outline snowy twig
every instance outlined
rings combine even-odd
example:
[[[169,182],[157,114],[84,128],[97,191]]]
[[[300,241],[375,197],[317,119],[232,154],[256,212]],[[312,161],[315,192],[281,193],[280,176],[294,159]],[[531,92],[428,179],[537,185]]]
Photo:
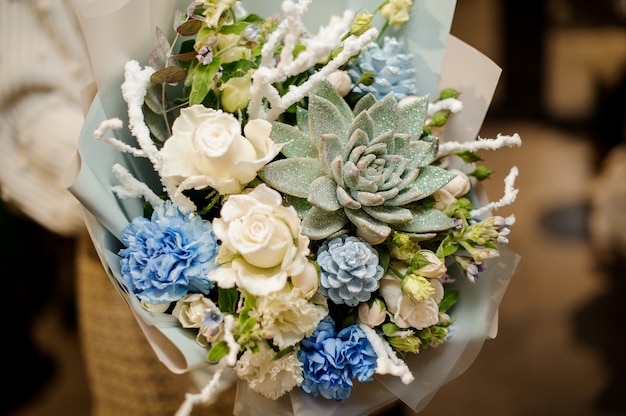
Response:
[[[499,135],[494,139],[489,139],[479,138],[475,141],[463,142],[444,142],[439,145],[438,158],[443,157],[457,152],[464,151],[495,150],[506,147],[517,147],[521,146],[521,137],[516,133],[511,136],[497,134]]]
[[[489,212],[512,204],[515,200],[519,191],[519,190],[514,187],[515,180],[519,174],[518,167],[513,166],[504,181],[505,186],[504,189],[504,196],[499,201],[491,202],[477,209],[472,210],[470,213],[473,217],[478,217]]]

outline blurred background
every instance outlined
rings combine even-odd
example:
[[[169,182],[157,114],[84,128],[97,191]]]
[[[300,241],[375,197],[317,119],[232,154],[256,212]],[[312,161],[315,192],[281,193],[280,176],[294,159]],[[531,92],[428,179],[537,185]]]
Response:
[[[520,133],[524,146],[482,155],[494,173],[485,185],[492,200],[501,197],[503,179],[513,164],[521,171],[516,184],[521,190],[515,205],[497,212],[501,215],[516,214],[509,247],[521,255],[522,260],[500,307],[498,338],[488,340],[473,366],[460,377],[443,386],[421,415],[431,416],[455,414],[608,416],[626,415],[626,398],[623,381],[626,377],[623,295],[626,275],[621,267],[626,256],[626,218],[626,157],[623,148],[626,137],[626,0],[530,0],[524,1],[458,0],[452,33],[494,60],[504,72],[480,136]],[[82,348],[76,301],[76,259],[77,237],[52,231],[27,216],[7,197],[0,207],[3,279],[13,296],[2,302],[5,319],[5,348],[11,349],[2,364],[8,386],[0,402],[0,413],[13,416],[91,415],[92,394]],[[400,406],[392,411],[412,414]]]

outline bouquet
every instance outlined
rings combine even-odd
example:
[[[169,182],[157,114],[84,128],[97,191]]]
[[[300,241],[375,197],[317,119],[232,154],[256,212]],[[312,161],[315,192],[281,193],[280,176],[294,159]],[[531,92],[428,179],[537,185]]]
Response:
[[[331,15],[337,5],[308,0],[267,2],[224,0],[158,3],[135,0],[117,4],[91,3],[82,16],[99,90],[92,103],[79,142],[79,165],[70,189],[86,208],[86,222],[107,273],[134,314],[160,359],[175,373],[207,368],[211,376],[199,394],[187,394],[179,413],[188,414],[195,404],[212,400],[219,392],[220,380],[233,373],[239,381],[236,414],[253,414],[262,408],[273,414],[366,414],[399,398],[416,410],[423,408],[439,386],[462,372],[473,361],[486,337],[494,336],[498,305],[519,258],[505,247],[514,217],[493,216],[492,211],[515,201],[515,166],[505,180],[503,198],[489,203],[479,184],[491,175],[478,152],[522,144],[518,135],[475,140],[499,73],[495,65],[448,34],[455,1],[382,0],[364,3],[361,8],[340,10],[324,26],[314,19]],[[122,48],[113,38],[102,42],[101,29],[122,28],[113,35],[125,38]]]

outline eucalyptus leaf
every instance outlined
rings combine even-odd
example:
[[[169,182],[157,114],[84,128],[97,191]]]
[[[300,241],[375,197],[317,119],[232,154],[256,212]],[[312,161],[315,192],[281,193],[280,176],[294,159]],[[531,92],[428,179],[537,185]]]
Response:
[[[193,36],[198,33],[202,26],[202,22],[196,19],[189,19],[177,27],[176,30],[180,35],[185,36]]]
[[[153,73],[150,78],[151,82],[158,84],[175,84],[185,79],[187,75],[187,70],[183,68],[178,66],[173,65],[159,70]]]

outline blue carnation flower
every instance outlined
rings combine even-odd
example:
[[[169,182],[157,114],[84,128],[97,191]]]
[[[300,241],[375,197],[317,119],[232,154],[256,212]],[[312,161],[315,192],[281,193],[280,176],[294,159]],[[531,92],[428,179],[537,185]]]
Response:
[[[371,245],[356,236],[342,235],[324,243],[318,251],[317,260],[320,267],[320,292],[336,304],[346,304],[350,306],[355,306],[370,299],[371,293],[378,289],[380,280],[383,274],[383,270],[379,263],[378,253]]]
[[[363,382],[371,381],[376,368],[377,357],[363,330],[356,325],[348,326],[335,335],[334,322],[328,315],[320,323],[311,337],[302,340],[297,355],[299,361],[303,363],[303,381],[301,387],[305,392],[315,397],[319,395],[327,399],[336,400],[343,400],[349,397],[353,383],[353,379]]]
[[[196,215],[192,216],[182,214],[169,200],[155,209],[150,220],[142,217],[135,218],[122,232],[122,241],[127,248],[120,250],[122,272],[124,281],[138,298],[152,304],[168,303],[179,300],[189,292],[207,294],[215,284],[207,278],[207,273],[218,266],[214,262],[218,249],[217,239],[213,233],[211,223]]]
[[[405,44],[392,37],[385,37],[382,47],[376,43],[372,43],[362,50],[357,59],[350,64],[347,71],[353,83],[358,82],[364,72],[370,72],[376,75],[375,82],[371,85],[358,84],[353,90],[358,93],[372,93],[378,101],[393,91],[395,97],[398,101],[407,96],[417,95],[416,69],[415,68],[414,55],[408,52]]]

